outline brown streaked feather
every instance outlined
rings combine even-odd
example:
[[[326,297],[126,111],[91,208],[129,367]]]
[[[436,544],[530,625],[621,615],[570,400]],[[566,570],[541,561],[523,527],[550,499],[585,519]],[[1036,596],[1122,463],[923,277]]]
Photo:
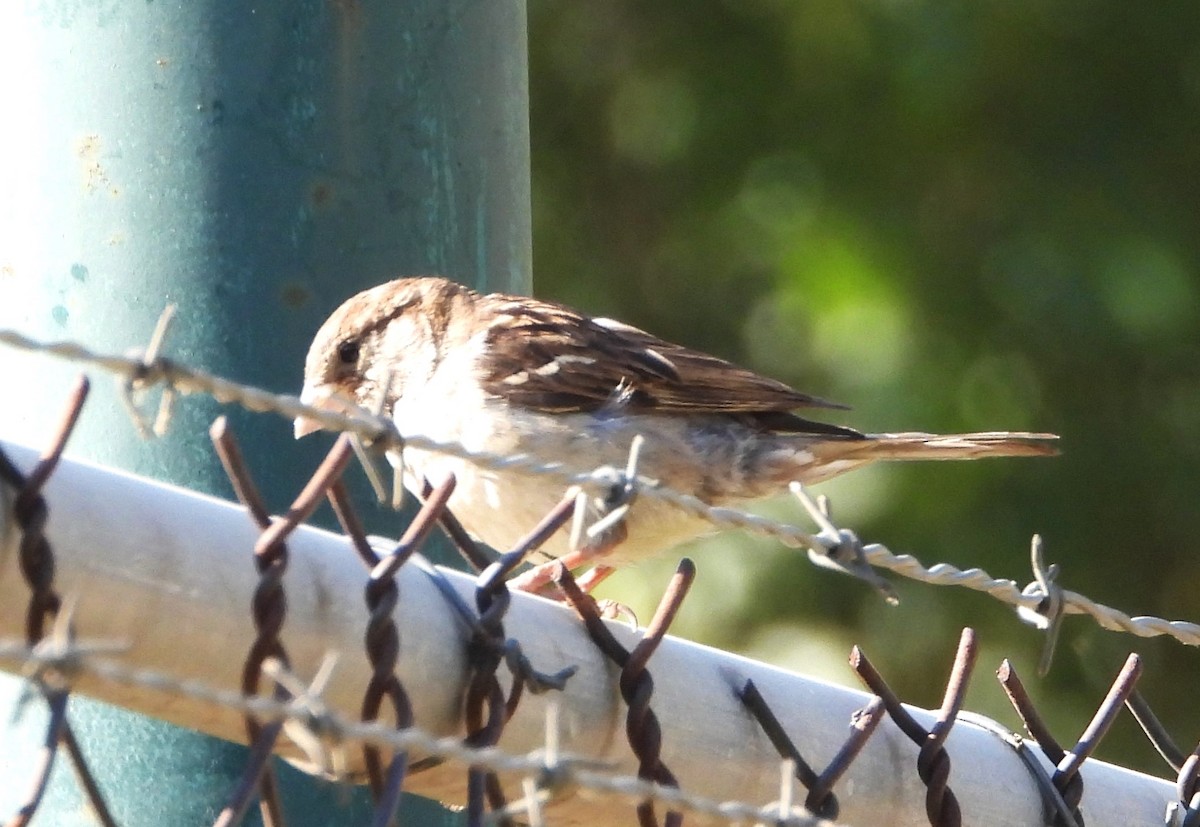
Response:
[[[702,352],[674,344],[633,327],[605,319],[591,319],[564,306],[549,302],[499,295],[480,296],[476,307],[482,315],[505,319],[505,323],[491,326],[482,381],[485,390],[514,404],[545,412],[595,412],[610,407],[624,411],[682,415],[708,414],[729,415],[769,431],[818,433],[853,438],[862,436],[850,429],[803,419],[790,412],[801,407],[845,409],[841,405],[799,392],[786,385]]]
[[[868,434],[865,439],[859,442],[838,444],[833,443],[815,444],[809,448],[819,460],[827,462],[843,460],[932,460],[951,459],[960,460],[990,457],[1051,456],[1059,454],[1058,435],[1045,433],[1009,432],[984,432],[943,435],[917,432]]]

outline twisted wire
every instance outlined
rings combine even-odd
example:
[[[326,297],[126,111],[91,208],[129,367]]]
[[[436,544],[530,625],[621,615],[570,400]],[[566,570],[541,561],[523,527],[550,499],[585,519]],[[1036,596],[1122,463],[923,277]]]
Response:
[[[0,640],[0,658],[52,667],[58,661],[68,664],[72,678],[84,674],[114,683],[168,693],[228,708],[264,721],[293,720],[304,726],[314,726],[312,709],[267,696],[250,696],[209,686],[200,680],[181,679],[150,669],[128,667],[120,662],[93,655],[96,645],[83,640],[49,654],[16,641]],[[737,801],[718,801],[659,784],[573,764],[569,756],[560,756],[553,770],[561,784],[614,795],[635,803],[651,800],[692,812],[734,822],[763,822],[795,827],[836,827],[833,822],[802,814],[803,810],[795,810],[790,817],[782,818],[777,807],[759,806]],[[414,727],[398,730],[383,722],[357,722],[329,710],[318,724],[324,732],[335,732],[338,740],[359,742],[397,751],[417,751],[467,767],[478,766],[497,772],[538,776],[546,767],[540,750],[518,756],[494,746],[473,748],[456,736],[439,737]]]

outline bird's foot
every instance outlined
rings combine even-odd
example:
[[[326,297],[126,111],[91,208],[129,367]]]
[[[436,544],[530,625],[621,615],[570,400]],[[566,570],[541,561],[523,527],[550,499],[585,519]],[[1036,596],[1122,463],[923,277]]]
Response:
[[[638,618],[632,609],[626,605],[610,599],[602,599],[594,602],[601,618],[611,620],[625,620],[631,629],[635,631],[639,628]]]

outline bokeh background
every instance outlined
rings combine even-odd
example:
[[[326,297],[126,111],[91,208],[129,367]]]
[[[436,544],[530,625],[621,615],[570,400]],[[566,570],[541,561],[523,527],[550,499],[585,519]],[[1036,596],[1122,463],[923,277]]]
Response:
[[[839,521],[894,550],[1029,582],[1029,537],[1040,531],[1067,587],[1134,614],[1200,620],[1200,548],[1196,505],[1200,482],[1200,4],[1077,0],[1012,0],[1002,3],[828,0],[611,0],[602,4],[530,0],[535,291],[741,362],[801,388],[854,406],[838,420],[864,430],[1050,430],[1063,435],[1061,458],[897,465],[862,470],[825,485]],[[1002,657],[1012,658],[1061,740],[1073,744],[1130,650],[1147,659],[1141,688],[1186,751],[1200,736],[1200,653],[1175,642],[1108,633],[1081,617],[1068,617],[1052,673],[1043,681],[1034,675],[1042,637],[984,594],[896,581],[903,603],[892,609],[862,584],[812,567],[801,552],[727,533],[625,572],[604,591],[648,617],[681,551],[696,558],[700,578],[674,630],[688,637],[848,685],[855,681],[844,660],[852,643],[860,644],[907,701],[936,707],[962,625],[976,627],[984,645],[967,706],[1018,727],[992,675]],[[1099,753],[1109,760],[1160,773],[1166,770],[1125,715]],[[800,509],[784,501],[768,512],[801,521]]]

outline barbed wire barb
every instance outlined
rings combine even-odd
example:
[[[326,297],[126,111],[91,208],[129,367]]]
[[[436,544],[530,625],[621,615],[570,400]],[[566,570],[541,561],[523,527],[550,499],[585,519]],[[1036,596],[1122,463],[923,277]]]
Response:
[[[139,435],[144,439],[165,436],[170,424],[176,393],[175,387],[168,382],[163,382],[158,409],[152,421],[142,410],[143,397],[150,386],[160,383],[156,375],[164,368],[159,356],[176,313],[177,305],[167,304],[159,316],[145,349],[133,348],[128,356],[139,361],[141,369],[125,377],[119,384],[119,396]]]
[[[1045,639],[1037,670],[1038,677],[1045,677],[1050,670],[1061,630],[1065,606],[1063,591],[1057,580],[1060,570],[1059,564],[1045,565],[1044,544],[1040,535],[1034,534],[1031,543],[1031,568],[1035,579],[1022,590],[1022,595],[1037,598],[1039,602],[1036,608],[1017,606],[1017,613],[1022,620],[1045,632]]]
[[[814,539],[819,541],[808,547],[807,553],[809,558],[815,565],[853,577],[870,585],[890,605],[899,605],[899,597],[893,586],[870,565],[866,557],[863,544],[857,534],[847,529],[839,529],[832,521],[831,508],[828,498],[823,495],[814,501],[803,484],[794,480],[788,488],[820,529],[820,533]]]

